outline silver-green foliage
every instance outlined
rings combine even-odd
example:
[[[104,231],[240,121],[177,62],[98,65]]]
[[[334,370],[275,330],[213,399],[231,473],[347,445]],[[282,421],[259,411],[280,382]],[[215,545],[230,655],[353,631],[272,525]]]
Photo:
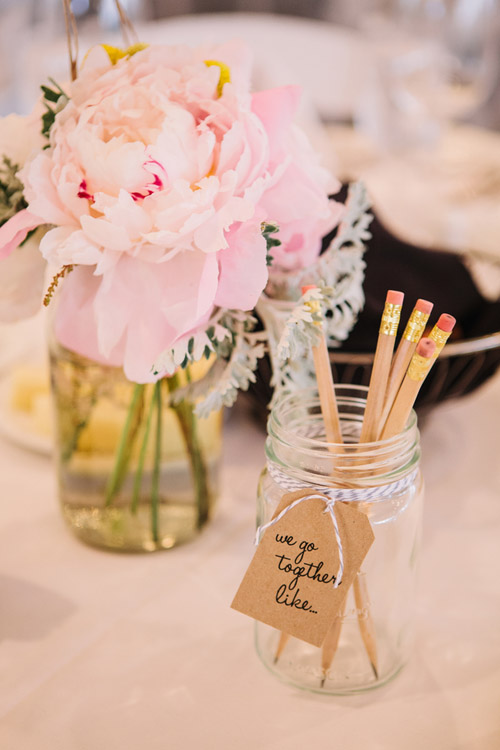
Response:
[[[284,390],[291,391],[301,388],[313,387],[315,383],[314,363],[311,349],[319,343],[325,320],[325,314],[331,309],[334,296],[334,291],[331,287],[319,286],[305,292],[286,322],[277,347],[273,377],[274,392],[273,401]]]
[[[185,367],[191,362],[197,361],[204,356],[208,358],[214,355],[216,359],[213,365],[205,376],[199,380],[177,390],[172,396],[174,404],[187,397],[190,401],[197,401],[196,412],[199,417],[206,417],[213,410],[232,405],[235,401],[239,390],[247,390],[251,382],[255,382],[255,371],[258,361],[265,353],[265,332],[254,330],[257,322],[250,313],[220,309],[212,316],[205,330],[194,334],[186,343],[186,339],[182,340],[172,349],[165,352],[159,357],[154,366],[154,373],[173,373],[178,366]]]

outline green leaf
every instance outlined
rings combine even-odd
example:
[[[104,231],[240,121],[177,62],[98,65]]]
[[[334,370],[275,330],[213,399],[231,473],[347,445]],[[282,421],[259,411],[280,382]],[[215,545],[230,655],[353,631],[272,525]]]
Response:
[[[42,84],[41,88],[43,95],[43,102],[47,110],[42,116],[42,128],[41,132],[44,137],[49,138],[51,128],[54,123],[57,113],[62,110],[69,100],[69,98],[63,90],[53,79],[49,78],[49,81],[53,84],[53,88]],[[50,104],[55,104],[55,110],[50,105]]]
[[[16,174],[20,166],[12,162],[8,157],[4,155],[0,164],[0,226],[11,218],[18,212],[28,206],[23,194],[24,186]]]
[[[274,258],[269,251],[274,247],[280,246],[282,244],[280,239],[271,237],[272,234],[276,234],[279,230],[279,226],[277,224],[265,222],[262,222],[261,227],[261,232],[264,237],[266,241],[266,265],[271,267]]]
[[[55,120],[55,112],[51,108],[47,106],[47,110],[42,116],[42,129],[41,134],[49,139],[50,130]]]
[[[275,238],[269,237],[266,238],[268,248],[275,247],[281,245],[281,240]]]
[[[57,102],[61,95],[59,92],[55,91],[44,85],[41,85],[41,89],[44,95],[44,100],[49,101],[54,103]]]

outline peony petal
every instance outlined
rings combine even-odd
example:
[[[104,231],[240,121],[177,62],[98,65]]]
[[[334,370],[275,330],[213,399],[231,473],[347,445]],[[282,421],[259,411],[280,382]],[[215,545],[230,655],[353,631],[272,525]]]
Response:
[[[261,222],[258,221],[246,224],[241,224],[227,234],[228,247],[217,254],[220,269],[219,282],[215,303],[219,306],[235,309],[249,310],[254,307],[268,280],[268,269],[266,263],[266,242],[261,231]]]
[[[129,379],[135,382],[151,382],[157,379],[153,374],[153,366],[161,351],[171,347],[175,339],[175,335],[171,328],[158,318],[157,307],[149,304],[139,317],[132,320],[127,331],[125,351],[123,360],[124,372]]]
[[[77,267],[66,276],[60,286],[58,304],[56,308],[54,327],[55,336],[61,344],[72,351],[93,360],[105,364],[119,366],[123,363],[123,348],[115,347],[108,357],[103,356],[98,344],[97,333],[97,322],[94,307],[95,298],[101,284],[101,279],[93,276],[91,268],[86,267]]]
[[[79,294],[67,309],[68,314],[78,318],[82,312],[88,323],[92,306],[97,337],[89,332],[90,345],[81,339],[81,326],[77,325],[71,348],[87,356],[98,348],[98,361],[122,362],[127,376],[137,382],[148,382],[153,380],[151,369],[156,358],[180,336],[200,325],[212,308],[217,287],[218,267],[215,256],[192,252],[178,255],[166,263],[153,265],[124,255],[102,279],[84,277],[89,296]],[[63,329],[66,343],[71,337],[69,329]]]
[[[71,264],[94,265],[100,262],[101,257],[101,253],[98,247],[89,241],[83,231],[74,229],[70,227],[56,227],[45,234],[40,243],[40,250],[44,258],[52,265],[58,268],[62,266]]]
[[[100,138],[98,132],[81,128],[75,132],[73,158],[77,159],[86,178],[89,192],[94,193],[99,191],[118,196],[120,188],[131,192],[139,190],[149,182],[151,176],[144,168],[144,163],[147,158],[145,146],[142,142],[130,143],[126,142],[121,138],[115,137],[104,143]]]
[[[100,219],[89,216],[81,216],[81,225],[84,232],[90,241],[101,247],[113,250],[125,251],[131,248],[132,244],[126,231],[122,226],[118,226],[104,219]]]
[[[218,267],[217,260],[215,255],[193,251],[176,255],[171,261],[156,267],[161,270],[164,294],[161,306],[161,310],[169,324],[176,329],[178,337],[195,326],[198,322],[213,305],[217,289],[218,275]]]
[[[117,226],[123,228],[127,233],[131,243],[136,243],[140,241],[143,234],[149,232],[152,226],[152,220],[143,202],[135,202],[129,193],[121,189],[118,198],[112,201],[108,207],[103,208],[103,212],[106,218],[113,226]]]
[[[103,356],[109,357],[124,335],[127,328],[134,315],[141,316],[144,310],[138,306],[137,291],[144,291],[142,281],[149,268],[144,264],[136,263],[136,276],[131,278],[130,267],[127,256],[122,256],[103,276],[95,298],[94,307],[97,324],[97,335],[99,350]]]
[[[29,317],[37,313],[40,309],[45,286],[45,274],[46,264],[39,250],[39,238],[35,235],[26,242],[7,258],[3,259],[1,266],[2,293],[0,297],[0,321],[9,323]]]
[[[27,209],[22,209],[0,227],[0,259],[7,258],[25,239],[28,233],[40,225],[44,224],[44,221],[32,213]]]
[[[263,123],[268,136],[272,152],[282,152],[284,148],[283,136],[290,127],[300,99],[300,86],[285,86],[279,88],[258,92],[252,95],[252,110]]]
[[[45,151],[36,156],[34,160],[24,167],[18,174],[24,185],[24,193],[31,212],[43,219],[40,223],[59,225],[76,225],[75,219],[60,199],[55,183],[58,183],[58,177],[59,167],[53,163]]]

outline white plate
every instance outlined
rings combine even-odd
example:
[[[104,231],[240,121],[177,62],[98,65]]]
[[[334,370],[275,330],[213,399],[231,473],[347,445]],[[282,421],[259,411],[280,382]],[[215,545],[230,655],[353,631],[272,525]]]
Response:
[[[11,377],[7,375],[0,383],[0,434],[12,442],[31,451],[45,455],[52,455],[52,438],[37,431],[33,420],[29,415],[13,409],[10,405],[11,382]]]

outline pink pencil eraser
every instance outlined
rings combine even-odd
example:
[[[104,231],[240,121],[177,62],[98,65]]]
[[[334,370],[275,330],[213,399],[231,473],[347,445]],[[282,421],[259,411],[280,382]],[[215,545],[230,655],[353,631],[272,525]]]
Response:
[[[422,299],[418,299],[415,305],[415,309],[420,312],[424,314],[430,315],[433,308],[433,304],[429,301]]]
[[[386,304],[401,305],[403,304],[404,296],[402,292],[392,290],[388,290],[386,298]]]
[[[306,286],[302,286],[301,291],[303,296],[309,290],[317,288],[316,285],[304,285]]]
[[[448,314],[441,314],[437,322],[437,327],[446,333],[450,333],[453,329],[456,323],[456,319],[452,316]]]
[[[432,357],[435,351],[436,345],[435,341],[429,338],[423,337],[419,342],[416,348],[416,353],[425,358]]]

